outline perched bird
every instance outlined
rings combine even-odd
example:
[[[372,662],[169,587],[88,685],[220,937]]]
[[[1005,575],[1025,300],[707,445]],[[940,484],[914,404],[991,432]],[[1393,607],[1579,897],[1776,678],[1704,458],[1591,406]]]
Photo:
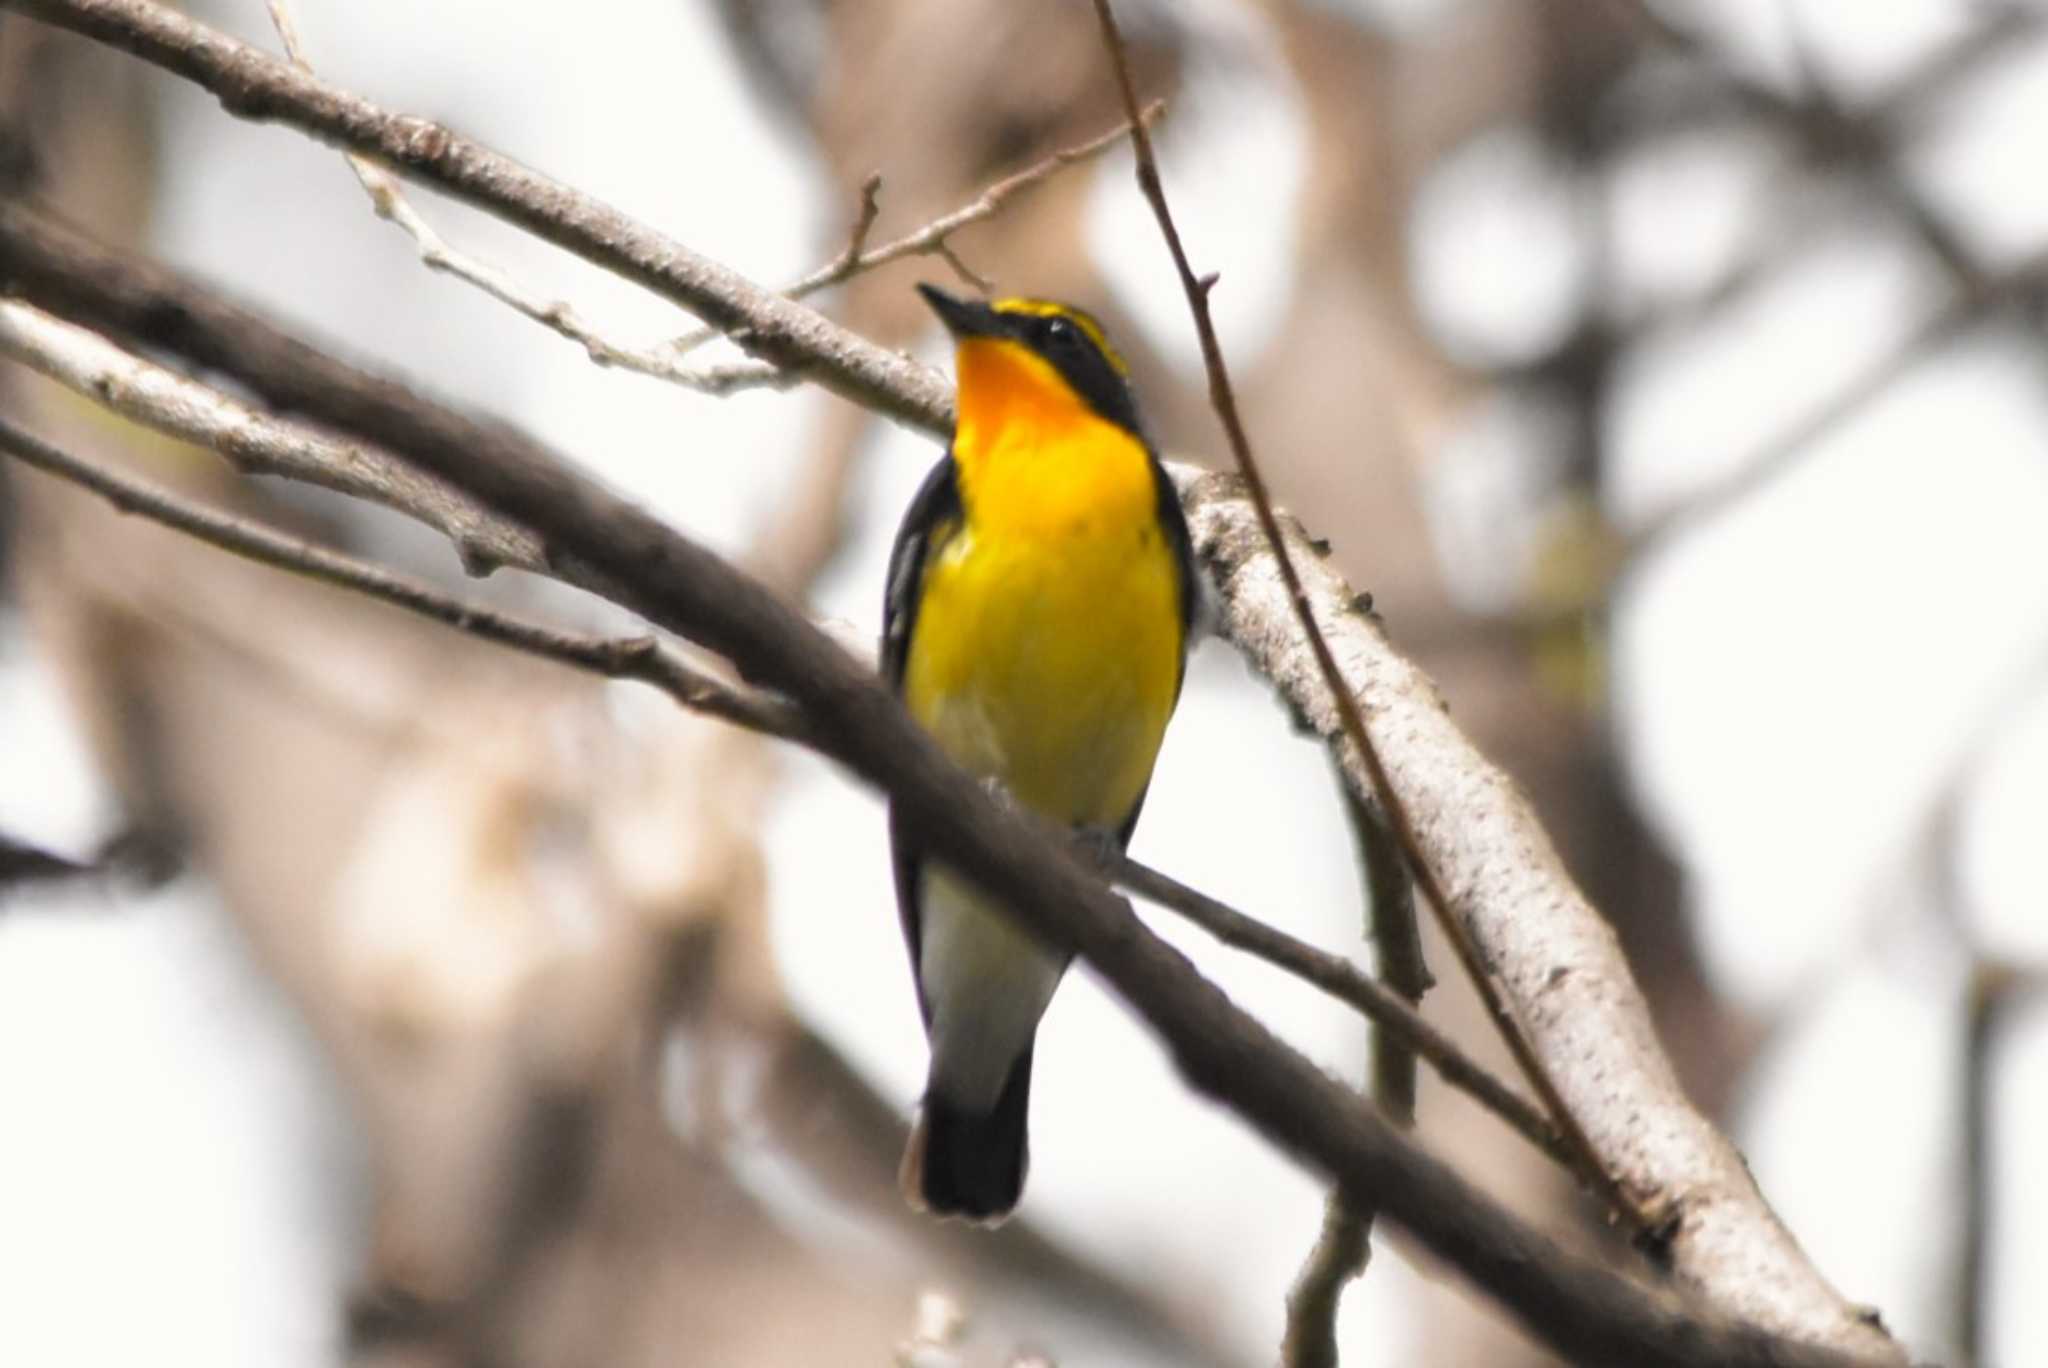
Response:
[[[883,669],[913,715],[959,765],[1022,805],[1123,848],[1132,833],[1181,684],[1198,591],[1186,524],[1172,486],[1142,428],[1124,364],[1090,314],[1058,304],[1022,297],[971,303],[924,284],[918,287],[955,338],[959,413],[949,452],[930,472],[907,511],[890,556],[884,618]],[[892,805],[890,827],[897,897],[931,1052],[923,1109],[903,1160],[905,1196],[929,1212],[995,1223],[1019,1201],[1026,1165],[1026,1121],[1035,1031],[1067,960],[1031,937],[992,899],[927,853],[914,826]]]

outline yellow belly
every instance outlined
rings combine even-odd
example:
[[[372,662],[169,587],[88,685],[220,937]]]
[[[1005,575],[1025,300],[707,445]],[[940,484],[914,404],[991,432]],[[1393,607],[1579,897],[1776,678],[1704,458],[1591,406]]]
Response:
[[[1126,817],[1146,786],[1177,695],[1182,649],[1177,568],[1154,518],[1098,507],[1088,516],[1022,526],[976,527],[972,518],[926,566],[924,591],[906,664],[905,697],[910,710],[956,761],[981,777],[999,779],[1020,802],[1058,821],[1114,826]]]

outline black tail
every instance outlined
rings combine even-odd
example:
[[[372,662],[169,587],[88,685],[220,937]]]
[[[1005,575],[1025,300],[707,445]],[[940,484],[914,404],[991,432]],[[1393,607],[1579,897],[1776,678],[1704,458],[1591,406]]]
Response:
[[[906,1198],[914,1205],[938,1216],[958,1216],[993,1225],[1006,1217],[1019,1201],[1027,1164],[1027,1116],[1033,1051],[1028,1048],[1013,1066],[994,1108],[988,1114],[977,1114],[952,1106],[934,1090],[928,1093],[904,1157],[901,1179]]]

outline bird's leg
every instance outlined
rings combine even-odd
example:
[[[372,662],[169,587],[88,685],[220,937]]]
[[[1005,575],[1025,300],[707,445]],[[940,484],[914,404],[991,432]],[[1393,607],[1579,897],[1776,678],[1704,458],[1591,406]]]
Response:
[[[1096,869],[1106,871],[1114,868],[1118,858],[1123,854],[1124,844],[1120,832],[1114,827],[1093,823],[1080,823],[1071,828],[1070,840],[1078,852]]]

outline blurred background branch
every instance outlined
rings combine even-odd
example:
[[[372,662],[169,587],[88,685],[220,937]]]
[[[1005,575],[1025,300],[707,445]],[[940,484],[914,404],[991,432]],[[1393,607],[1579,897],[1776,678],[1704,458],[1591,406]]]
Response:
[[[601,637],[564,631],[452,597],[424,583],[187,500],[164,488],[72,456],[0,420],[0,449],[51,475],[92,490],[125,514],[143,516],[244,558],[371,598],[474,637],[607,678],[651,684],[686,709],[767,736],[813,745],[802,713],[778,697],[725,683],[696,668],[658,636]],[[1420,972],[1404,967],[1390,985],[1410,1005],[1404,1010],[1341,957],[1320,951],[1119,854],[1102,860],[1106,877],[1205,928],[1220,939],[1348,1002],[1376,1022],[1400,1059],[1422,1051],[1452,1084],[1465,1090],[1564,1163],[1556,1133],[1534,1109],[1476,1064],[1412,1010],[1421,990],[1409,988]],[[120,852],[82,866],[22,846],[18,863],[22,878],[89,874]],[[251,427],[236,438],[244,455],[294,450],[293,439]],[[1401,867],[1376,867],[1372,887],[1404,901]],[[181,417],[177,405],[130,409],[142,421],[172,425]],[[829,532],[792,519],[780,538],[822,539]],[[814,563],[822,557],[784,547],[769,560]],[[169,426],[176,435],[206,438],[210,429]],[[53,331],[42,334],[62,348],[74,340]],[[42,358],[30,345],[21,355],[32,364]],[[79,389],[98,389],[90,376],[80,376]],[[139,358],[124,357],[123,366],[145,369]],[[34,311],[18,311],[13,317],[25,321]]]
[[[776,684],[811,711],[810,739],[904,803],[973,870],[1089,958],[1166,1039],[1189,1080],[1348,1188],[1371,1187],[1394,1219],[1430,1247],[1464,1254],[1462,1269],[1568,1352],[1628,1353],[1656,1363],[1856,1362],[1854,1357],[1781,1340],[1768,1328],[1720,1322],[1713,1311],[1680,1306],[1556,1248],[1451,1173],[1347,1107],[1342,1093],[1143,932],[1113,920],[1119,907],[1058,861],[1058,849],[947,766],[893,708],[860,707],[864,696],[886,697],[877,681],[752,581],[561,467],[475,453],[444,472],[509,516],[523,519],[558,567],[588,566],[579,576],[662,624],[724,651],[742,671]],[[473,1340],[501,1327],[500,1300],[525,1272],[523,1250],[580,1207],[582,1190],[561,1180],[584,1170],[594,1124],[581,1089],[600,1057],[579,1055],[570,1094],[538,1088],[531,1115],[515,1126],[506,1160],[524,1190],[476,1288],[435,1316],[399,1316],[407,1334]],[[157,407],[136,395],[173,386],[144,363],[61,325],[41,328],[33,310],[14,306],[8,336],[25,360],[57,359],[49,368],[83,391],[122,401],[136,417],[174,425],[193,409],[209,442],[220,443],[222,395],[180,393],[180,403]],[[245,434],[233,450],[261,461],[274,448],[292,453],[279,467],[319,476],[322,452],[291,432],[249,440],[256,421],[237,417],[224,427]],[[636,975],[671,958],[659,944],[629,958]],[[361,453],[342,446],[327,455],[338,464],[363,464]],[[370,1320],[378,1340],[396,1333],[379,1313]]]
[[[1518,781],[1627,952],[1687,1093],[1732,1131],[1818,1266],[1936,1361],[2032,1362],[2039,1186],[2023,1161],[2040,1137],[2040,1015],[2022,1006],[1970,1047],[1970,965],[2039,963],[2013,815],[2038,811],[2039,517],[2037,214],[2021,149],[2042,88],[2038,13],[1797,1],[1785,7],[1224,3],[1127,8],[1140,88],[1172,94],[1169,163],[1202,169],[1183,189],[1196,252],[1231,282],[1216,298],[1282,503],[1309,509],[1484,750]],[[790,1205],[791,1185],[746,1165],[827,1114],[875,1123],[813,1136],[790,1172],[883,1173],[905,1093],[880,1014],[844,988],[881,980],[858,947],[860,813],[801,761],[755,771],[720,749],[573,746],[588,788],[561,784],[561,736],[604,736],[638,715],[539,665],[526,669],[226,574],[11,469],[3,485],[13,612],[0,626],[0,829],[79,866],[118,828],[189,854],[193,875],[151,895],[116,880],[81,886],[138,914],[44,933],[43,890],[15,899],[0,998],[47,1036],[81,991],[41,947],[161,936],[158,904],[218,887],[257,969],[309,1023],[361,1115],[307,1130],[366,1139],[382,1251],[356,1321],[364,1356],[597,1353],[624,1362],[685,1341],[774,1361],[817,1356],[689,1295],[735,1284],[700,1271],[671,1221],[759,1252],[755,1298],[894,1346],[910,1321],[911,1286],[958,1276],[966,1322],[943,1362],[1008,1362],[1024,1336],[1124,1363],[1145,1358],[1019,1296],[1032,1274],[969,1278],[984,1247],[890,1224],[890,1206]],[[427,108],[772,281],[844,247],[846,220],[935,224],[983,190],[1114,123],[1083,3],[1028,22],[997,2],[746,0],[622,8],[598,58],[514,7],[477,32],[451,12],[334,14],[305,0],[300,15],[335,81]],[[212,109],[40,26],[0,14],[0,282],[25,271],[23,184],[108,239],[203,269],[545,432],[551,448],[603,455],[605,473],[779,584],[809,585],[815,616],[865,619],[876,535],[929,455],[855,409],[788,395],[686,410],[579,379],[352,228],[329,158],[238,133]],[[1080,982],[1053,1015],[1115,1092],[1044,1097],[1038,1190],[1065,1246],[1144,1274],[1148,1301],[1224,1359],[1266,1358],[1320,1194],[1217,1123],[1169,1105]],[[1233,760],[1244,686],[1199,660],[1170,753],[1202,757],[1156,787],[1152,861],[1319,944],[1341,943],[1344,870],[1286,838],[1316,819],[1275,743]],[[547,1064],[554,998],[501,987],[584,959],[592,907],[618,900],[562,872],[684,868],[759,870],[753,894],[721,895],[712,983],[755,982],[687,1019],[619,1012],[661,1055],[564,1091]],[[1082,300],[1105,314],[1172,449],[1205,446],[1200,371],[1144,251],[1113,152],[960,231],[961,259],[1012,288]],[[446,554],[343,502],[224,477],[7,371],[0,401],[71,450],[139,452],[144,474],[316,542],[442,577]],[[1399,1245],[1343,1303],[1333,1327],[1347,1363],[1550,1362],[1539,1348],[1412,1268]],[[1552,1230],[1587,1222],[1553,1169],[1445,1089],[1424,1089],[1420,1132]],[[673,322],[421,190],[421,212],[608,337],[673,336]],[[705,1130],[722,1058],[752,1080],[761,1034],[708,1029],[740,1001],[771,1023],[797,1010],[838,1064],[792,1071],[788,1109]],[[122,812],[98,827],[51,825],[75,762],[50,760],[13,643],[50,667]],[[1299,1015],[1282,989],[1190,945],[1204,969],[1352,1077],[1363,1067],[1354,1017]],[[291,398],[179,346],[177,309],[118,324],[50,297],[40,305],[289,411]],[[834,317],[892,350],[925,340],[899,271],[847,279]],[[617,641],[638,629],[518,574],[463,596]],[[1447,982],[1429,1011],[1487,1070],[1505,1070],[1467,990]],[[522,1192],[547,1212],[480,1283],[460,1271]],[[845,1257],[824,1208],[909,1236],[913,1262]],[[709,810],[649,800],[647,772],[723,775]],[[1193,795],[1218,784],[1270,796],[1216,832]],[[1241,1181],[1147,1221],[1147,1191],[1200,1191],[1172,1165]],[[402,959],[390,926],[473,932]],[[488,423],[409,433],[445,443],[518,441]],[[658,1118],[578,1100],[640,1089],[665,1100]],[[1240,1253],[1229,1290],[1205,1283],[1204,1249]],[[614,968],[646,949],[597,922]],[[1167,1147],[1136,1124],[1149,1111],[1181,1118]],[[670,91],[636,119],[615,96]],[[67,1062],[96,1037],[66,1026]]]
[[[1530,1070],[1606,1185],[1649,1194],[1663,1243],[1685,1280],[1757,1325],[1873,1354],[1883,1351],[1790,1243],[1731,1154],[1672,1085],[1632,985],[1590,907],[1568,886],[1536,900],[1525,890],[1492,906],[1441,903],[1501,958],[1502,984],[1525,1004],[1516,1019],[1491,1009],[1516,1043],[1523,1020],[1587,1081],[1568,1097],[1550,1061]],[[439,128],[410,129],[402,119],[172,16],[117,0],[81,6],[37,2],[31,9],[115,40],[229,95],[230,108],[279,117],[382,155],[648,283],[729,313],[736,308],[749,342],[782,330],[827,387],[899,414],[916,408],[919,388],[883,393],[892,364],[822,322],[801,326],[786,315],[789,306],[712,262],[662,245],[659,235]],[[428,464],[514,517],[526,520],[588,567],[577,576],[798,693],[848,703],[832,676],[846,665],[781,628],[774,603],[750,596],[702,555],[620,505],[527,460],[486,462],[473,450],[457,465]],[[1435,798],[1426,837],[1395,817],[1418,871],[1505,860],[1515,879],[1539,889],[1563,877],[1541,833],[1518,806],[1504,820]],[[1319,699],[1266,626],[1282,612],[1236,577],[1251,560],[1239,559],[1225,576],[1231,633],[1312,718],[1334,704],[1356,722],[1355,681]],[[1201,1009],[1133,955],[1117,984],[1147,1003],[1192,1072],[1214,1045],[1193,1031]],[[870,773],[901,765],[900,748],[878,747],[879,729],[896,721],[870,714],[855,726],[847,715],[813,719],[839,757]],[[1428,738],[1416,767],[1450,775],[1455,784],[1487,768],[1452,729],[1404,726],[1401,735]],[[1411,707],[1436,712],[1429,682],[1395,662],[1380,668]],[[1200,543],[1232,541],[1227,498],[1193,511]],[[1270,1134],[1304,1135],[1302,1094],[1278,1111],[1253,1112]],[[1479,1220],[1469,1193],[1414,1231],[1440,1243],[1451,1236],[1435,1223]],[[1670,1332],[1638,1310],[1633,1328],[1597,1331],[1644,1348]],[[1540,900],[1563,916],[1533,936],[1508,910]],[[1202,1064],[1208,1089],[1236,1104],[1266,1105]],[[1533,1315],[1542,1295],[1516,1278],[1492,1284]],[[1382,1132],[1369,1148],[1412,1165],[1412,1157]],[[1120,68],[1135,138],[1144,137],[1126,66]],[[1310,635],[1323,676],[1337,676],[1327,645]],[[1011,862],[1006,879],[1043,877],[1045,866]],[[1268,541],[1278,538],[1270,509],[1253,500]],[[1325,1131],[1317,1158],[1329,1164],[1340,1141]],[[1583,1329],[1543,1312],[1549,1334]],[[1377,753],[1365,745],[1352,758],[1377,770]],[[938,804],[926,814],[936,822],[961,812]],[[1287,562],[1293,607],[1301,612],[1301,591]],[[1467,835],[1508,831],[1506,846]],[[1574,977],[1568,993],[1555,992],[1564,965]],[[1618,1312],[1627,1300],[1615,1289],[1603,1294]],[[1384,638],[1369,632],[1358,638],[1384,652]],[[1049,911],[1075,890],[1039,901]],[[1354,596],[1340,585],[1334,601],[1348,606]],[[1348,1163],[1365,1164],[1368,1150],[1353,1149]],[[1617,1078],[1631,1080],[1616,1108]],[[1588,1039],[1608,1047],[1589,1060]]]

